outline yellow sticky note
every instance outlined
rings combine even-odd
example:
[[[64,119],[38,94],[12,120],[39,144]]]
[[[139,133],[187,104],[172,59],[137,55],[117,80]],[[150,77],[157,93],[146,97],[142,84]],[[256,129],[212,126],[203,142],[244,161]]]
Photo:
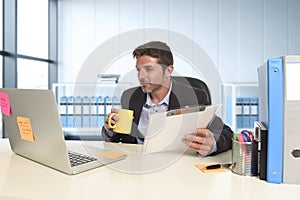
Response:
[[[111,158],[112,159],[117,158],[124,155],[125,154],[123,154],[119,152],[109,151],[105,151],[99,154],[100,157]]]
[[[17,117],[17,121],[19,129],[20,134],[22,139],[25,140],[33,142],[35,141],[35,139],[34,135],[32,131],[32,127],[30,121],[30,119],[25,117]]]
[[[212,165],[210,164],[196,164],[198,165],[194,165],[203,172],[206,173],[216,173],[223,172],[227,172],[228,170],[222,167],[217,169],[206,169],[206,166]]]

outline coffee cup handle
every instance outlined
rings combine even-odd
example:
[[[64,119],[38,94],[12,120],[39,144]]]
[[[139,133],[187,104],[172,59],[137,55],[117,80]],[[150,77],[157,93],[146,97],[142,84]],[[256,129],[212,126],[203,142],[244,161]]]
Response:
[[[116,124],[112,125],[111,122],[113,116],[118,114],[114,113],[111,113],[108,117],[108,122],[109,128],[113,128],[112,129],[116,128]]]

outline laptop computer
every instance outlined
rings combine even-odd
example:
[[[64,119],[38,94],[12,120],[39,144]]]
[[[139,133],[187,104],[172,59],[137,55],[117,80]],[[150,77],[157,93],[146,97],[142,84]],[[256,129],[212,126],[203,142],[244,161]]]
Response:
[[[68,150],[65,141],[54,94],[52,90],[23,89],[9,88],[0,88],[1,104],[2,114],[12,151],[16,154],[70,175],[75,174],[124,159],[127,155],[120,152],[111,151],[103,149],[84,146],[85,151],[87,155],[80,153]]]

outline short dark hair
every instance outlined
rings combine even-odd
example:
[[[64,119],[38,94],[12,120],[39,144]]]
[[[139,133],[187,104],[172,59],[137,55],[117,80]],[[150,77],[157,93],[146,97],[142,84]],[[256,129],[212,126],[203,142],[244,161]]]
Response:
[[[173,65],[173,55],[169,46],[165,43],[158,41],[153,41],[146,43],[136,48],[133,52],[133,57],[136,58],[140,56],[146,55],[150,56],[154,58],[158,58],[158,64],[160,64],[165,68],[168,66]]]

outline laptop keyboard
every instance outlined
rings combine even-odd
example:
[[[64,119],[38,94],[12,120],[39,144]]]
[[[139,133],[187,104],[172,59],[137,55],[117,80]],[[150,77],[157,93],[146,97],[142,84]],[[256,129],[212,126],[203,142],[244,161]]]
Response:
[[[97,160],[96,158],[89,156],[73,152],[69,151],[68,154],[71,165],[71,167],[72,167],[84,164],[90,162]]]

